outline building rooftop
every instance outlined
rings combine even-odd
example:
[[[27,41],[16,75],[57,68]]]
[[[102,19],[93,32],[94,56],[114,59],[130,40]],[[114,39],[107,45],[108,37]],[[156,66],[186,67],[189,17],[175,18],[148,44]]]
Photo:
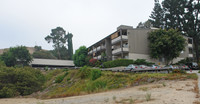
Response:
[[[59,66],[57,67],[62,66],[74,66],[74,64],[72,60],[62,60],[48,59],[40,59],[34,58],[32,62],[31,61],[30,65],[40,65],[53,66]]]

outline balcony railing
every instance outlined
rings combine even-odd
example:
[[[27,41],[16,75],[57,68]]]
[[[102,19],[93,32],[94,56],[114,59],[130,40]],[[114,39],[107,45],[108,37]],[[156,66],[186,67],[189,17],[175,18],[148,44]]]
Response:
[[[88,54],[92,54],[92,50],[88,52]]]
[[[188,47],[193,47],[193,45],[192,44],[188,44]]]
[[[99,59],[101,59],[101,55],[100,55],[96,57]]]
[[[113,55],[118,54],[122,52],[121,48],[118,48],[112,51],[112,53]],[[129,49],[124,47],[123,48],[123,52],[129,52]]]
[[[189,54],[189,57],[193,57],[193,54]]]
[[[121,36],[120,36],[116,38],[110,41],[112,42],[110,43],[114,44],[120,42],[121,38]],[[128,40],[128,36],[126,35],[122,35],[122,40]]]
[[[97,47],[97,51],[98,51],[102,48],[99,47],[101,46]]]

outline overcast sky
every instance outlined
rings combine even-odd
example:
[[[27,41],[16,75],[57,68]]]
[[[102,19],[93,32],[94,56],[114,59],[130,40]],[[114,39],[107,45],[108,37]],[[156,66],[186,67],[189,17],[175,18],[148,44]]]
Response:
[[[68,32],[73,33],[73,44],[74,50],[78,49],[80,46],[84,45],[87,47],[93,44],[101,39],[114,32],[119,25],[128,25],[136,27],[140,21],[145,22],[149,17],[154,6],[154,0],[0,0],[0,49],[5,48],[13,47],[19,45],[24,45],[29,47],[33,47],[36,45],[42,46],[43,49],[53,49],[51,44],[49,44],[43,39],[52,32],[50,30],[59,26],[64,28]]]

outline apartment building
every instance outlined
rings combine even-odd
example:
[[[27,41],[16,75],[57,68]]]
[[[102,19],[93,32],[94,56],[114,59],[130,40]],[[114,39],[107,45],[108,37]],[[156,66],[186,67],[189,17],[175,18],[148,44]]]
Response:
[[[155,62],[153,63],[160,64],[164,64],[164,59],[162,58],[156,60],[150,58],[149,53],[150,53],[148,45],[149,45],[148,36],[148,32],[150,32],[156,29],[157,28],[145,29],[135,29],[131,26],[120,25],[115,32],[102,39],[88,48],[88,55],[94,58],[95,59],[101,60],[104,55],[105,55],[106,59],[109,60],[122,59],[120,58],[127,59],[134,59],[132,60],[141,59],[145,59],[148,61]],[[173,60],[174,63],[178,61],[187,57],[193,58],[193,53],[192,55],[193,48],[193,44],[192,38],[186,37],[185,36],[183,37],[187,40],[187,44],[184,51],[182,51],[179,57]]]

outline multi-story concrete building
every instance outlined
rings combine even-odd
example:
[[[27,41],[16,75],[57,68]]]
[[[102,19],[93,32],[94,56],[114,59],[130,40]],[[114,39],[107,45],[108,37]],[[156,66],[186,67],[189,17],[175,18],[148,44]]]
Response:
[[[88,55],[93,57],[94,58],[99,60],[102,59],[102,55],[105,54],[107,59],[108,60],[112,60],[124,58],[127,59],[134,59],[132,60],[141,59],[145,59],[148,61],[154,62],[157,64],[164,64],[164,59],[162,58],[156,60],[150,58],[149,53],[150,53],[148,45],[149,45],[148,36],[148,32],[150,32],[156,29],[157,28],[145,29],[135,29],[131,26],[120,25],[115,32],[102,39],[88,48]],[[185,39],[188,40],[184,51],[182,51],[179,57],[173,60],[174,63],[178,61],[187,57],[193,58],[192,50],[193,50],[192,38],[186,37],[184,36]]]

